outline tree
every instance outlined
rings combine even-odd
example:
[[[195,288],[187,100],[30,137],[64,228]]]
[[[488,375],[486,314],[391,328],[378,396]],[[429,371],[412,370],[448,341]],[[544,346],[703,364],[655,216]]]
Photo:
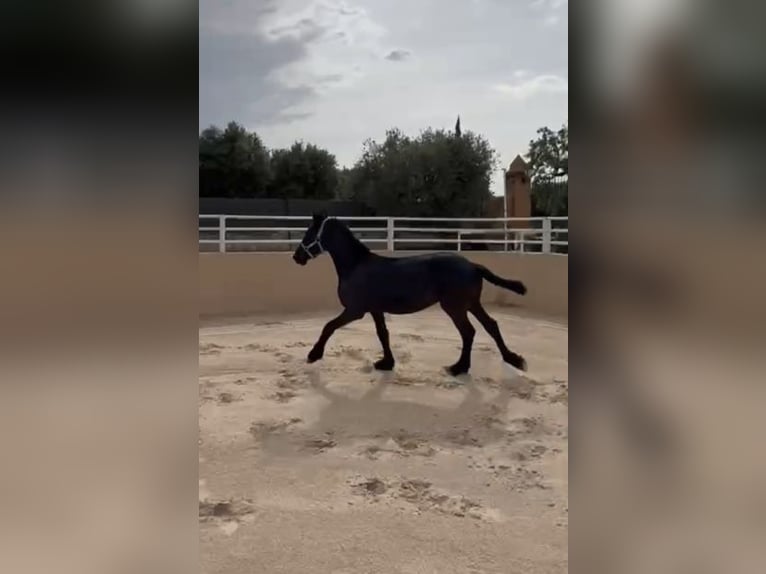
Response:
[[[537,138],[529,142],[528,162],[531,178],[536,179],[550,180],[568,175],[568,127],[565,123],[556,133],[546,127],[537,130]]]
[[[296,141],[289,149],[280,149],[272,151],[271,160],[271,169],[272,179],[269,186],[269,193],[270,197],[331,199],[335,197],[339,179],[335,156],[325,150],[314,145]]]
[[[262,197],[266,195],[269,178],[269,159],[268,152],[257,134],[248,132],[245,128],[234,122],[230,122],[223,131],[215,125],[203,130],[199,137],[199,195],[210,197]]]
[[[568,214],[568,127],[566,124],[555,132],[545,126],[537,130],[537,138],[530,141],[527,157],[531,180],[531,195],[533,216],[564,216]]]
[[[373,207],[379,215],[406,215],[422,217],[437,216],[481,216],[491,195],[489,187],[492,174],[497,164],[496,155],[486,139],[469,131],[463,132],[460,138],[443,130],[427,129],[416,138],[410,138],[397,129],[387,131],[385,140],[380,144],[370,139],[364,143],[362,156],[355,165],[350,175],[349,196]]]

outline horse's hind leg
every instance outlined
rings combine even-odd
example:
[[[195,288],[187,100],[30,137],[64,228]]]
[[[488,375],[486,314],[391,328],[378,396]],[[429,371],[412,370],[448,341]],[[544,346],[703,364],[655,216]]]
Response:
[[[450,317],[461,335],[462,343],[461,355],[455,364],[447,368],[450,373],[455,376],[469,372],[471,362],[471,355],[472,345],[475,334],[475,329],[469,320],[465,308],[461,306],[452,306],[443,302],[441,305],[444,310]]]
[[[374,365],[375,369],[382,370],[393,370],[395,362],[390,346],[389,337],[389,333],[386,326],[384,315],[383,313],[375,312],[372,314],[375,324],[377,335],[381,343],[383,350],[383,358],[375,362]]]
[[[526,360],[521,356],[509,350],[504,341],[497,323],[486,311],[478,301],[471,306],[470,311],[479,321],[487,332],[494,340],[505,362],[509,363],[516,368],[526,372]]]

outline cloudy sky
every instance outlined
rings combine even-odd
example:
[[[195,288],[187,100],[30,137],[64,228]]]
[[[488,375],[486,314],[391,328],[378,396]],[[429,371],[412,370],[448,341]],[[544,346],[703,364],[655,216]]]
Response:
[[[386,129],[395,126],[414,136],[424,127],[452,128],[459,113],[462,127],[486,135],[506,166],[517,153],[524,153],[538,126],[558,127],[568,119],[567,0],[200,0],[199,128],[234,120],[259,133],[268,147],[284,147],[299,139],[330,149],[341,165],[353,165],[366,138],[383,139]],[[496,176],[492,190],[499,192],[502,178]]]

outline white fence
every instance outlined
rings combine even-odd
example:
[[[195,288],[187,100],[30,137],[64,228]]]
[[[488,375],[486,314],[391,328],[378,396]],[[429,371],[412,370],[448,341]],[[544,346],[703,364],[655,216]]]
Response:
[[[511,251],[531,253],[568,253],[568,217],[499,218],[423,218],[401,217],[338,217],[347,223],[356,236],[373,250],[401,251],[406,250],[458,250]],[[295,249],[300,242],[311,220],[309,216],[209,215],[199,215],[199,251],[235,252],[250,251],[282,251]]]

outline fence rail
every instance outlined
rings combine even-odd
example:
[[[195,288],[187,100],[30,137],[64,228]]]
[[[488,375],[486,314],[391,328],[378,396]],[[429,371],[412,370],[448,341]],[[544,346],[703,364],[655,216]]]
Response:
[[[499,218],[428,218],[406,217],[355,217],[338,217],[346,222],[357,237],[373,250],[404,251],[409,250],[455,250],[512,251],[516,252],[568,254],[568,217]],[[311,216],[224,215],[199,215],[199,247],[202,252],[283,251],[295,249],[302,239]]]

